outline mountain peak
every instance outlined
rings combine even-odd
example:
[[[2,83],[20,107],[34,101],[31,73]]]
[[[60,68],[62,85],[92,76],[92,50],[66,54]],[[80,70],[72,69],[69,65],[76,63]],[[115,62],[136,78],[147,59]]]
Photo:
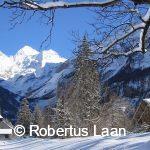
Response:
[[[18,56],[18,54],[21,55],[35,55],[39,54],[39,52],[31,47],[29,46],[24,46],[24,47],[20,49],[17,53]]]
[[[42,66],[45,66],[46,63],[60,63],[66,61],[66,59],[65,58],[60,56],[57,52],[51,49],[50,50],[46,50],[42,51]]]

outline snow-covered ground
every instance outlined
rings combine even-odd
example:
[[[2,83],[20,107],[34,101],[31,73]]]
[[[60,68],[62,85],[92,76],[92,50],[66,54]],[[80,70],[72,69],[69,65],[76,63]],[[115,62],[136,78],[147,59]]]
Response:
[[[8,149],[17,150],[55,150],[102,150],[146,150],[150,150],[150,133],[143,133],[145,134],[140,134],[130,135],[123,137],[102,137],[98,136],[92,137],[80,138],[60,139],[40,139],[30,138],[22,139],[18,139],[7,141],[0,141],[0,150],[10,150]]]

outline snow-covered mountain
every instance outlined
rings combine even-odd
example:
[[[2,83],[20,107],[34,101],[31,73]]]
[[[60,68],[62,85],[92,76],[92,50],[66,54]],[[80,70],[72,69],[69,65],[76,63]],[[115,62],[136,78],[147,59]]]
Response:
[[[0,78],[7,80],[11,78],[13,78],[18,75],[26,75],[31,73],[35,73],[37,75],[41,72],[42,68],[44,68],[46,64],[55,64],[60,63],[66,61],[66,59],[60,56],[59,55],[56,51],[51,50],[47,50],[40,52],[28,46],[25,46],[19,50],[14,56],[6,56],[4,53],[0,52]]]
[[[66,69],[68,63],[65,58],[61,57],[56,51],[52,50],[45,50],[40,52],[28,46],[25,46],[16,53],[16,55],[12,56],[7,56],[1,52],[0,55],[0,78],[1,78],[0,82],[0,86],[5,89],[6,89],[15,94],[20,96],[20,100],[23,97],[27,97],[30,99],[38,99],[40,104],[43,106],[47,105],[50,101],[55,101],[50,98],[54,97],[57,85],[57,82],[62,75],[66,73],[71,69],[67,68]]]

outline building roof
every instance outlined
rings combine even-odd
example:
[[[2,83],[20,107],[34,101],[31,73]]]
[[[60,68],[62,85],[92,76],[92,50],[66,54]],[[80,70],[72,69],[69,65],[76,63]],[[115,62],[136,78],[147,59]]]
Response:
[[[146,98],[148,99],[143,99],[143,101],[144,101],[148,104],[150,104],[150,98]]]

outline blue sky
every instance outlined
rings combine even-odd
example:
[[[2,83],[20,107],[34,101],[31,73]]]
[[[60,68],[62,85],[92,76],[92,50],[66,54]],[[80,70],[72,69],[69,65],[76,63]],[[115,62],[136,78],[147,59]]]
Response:
[[[11,12],[8,10],[0,10],[0,16],[1,20],[0,27],[0,50],[6,54],[8,55],[12,55],[16,53],[19,49],[26,45],[28,45],[36,49],[40,50],[40,46],[42,41],[43,41],[49,30],[49,27],[45,25],[41,25],[38,20],[40,18],[36,17],[34,18],[30,21],[17,26],[14,30],[9,30],[11,26],[9,19],[10,21]],[[72,39],[71,32],[73,30],[77,30],[81,33],[79,34],[84,34],[86,30],[87,31],[92,31],[92,27],[87,24],[90,22],[94,22],[94,14],[92,13],[88,10],[84,8],[77,8],[79,9],[74,9],[60,10],[56,11],[55,26],[53,30],[53,32],[52,41],[50,45],[47,49],[53,49],[57,51],[60,55],[65,57],[68,58],[72,55],[72,51],[75,45],[74,44],[71,39]]]

